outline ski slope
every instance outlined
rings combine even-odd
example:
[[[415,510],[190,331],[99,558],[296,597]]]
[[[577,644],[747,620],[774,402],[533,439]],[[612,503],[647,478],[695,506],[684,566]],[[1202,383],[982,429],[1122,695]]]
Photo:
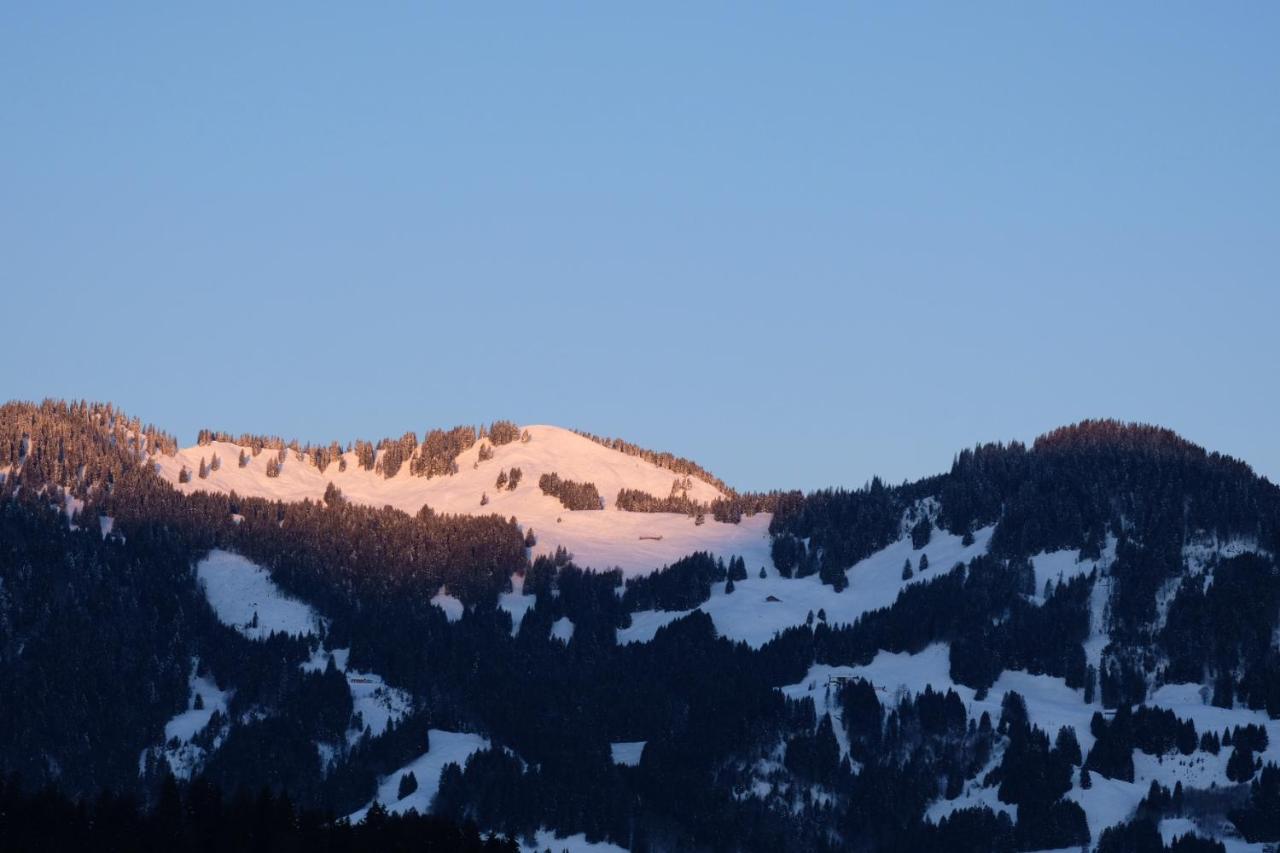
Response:
[[[352,502],[378,507],[389,505],[413,514],[426,504],[442,514],[493,514],[517,518],[523,529],[533,527],[538,541],[533,554],[551,553],[560,545],[575,555],[578,565],[602,570],[617,567],[628,573],[646,573],[701,549],[723,557],[743,555],[753,567],[767,563],[769,546],[767,514],[743,519],[740,525],[718,523],[709,517],[702,526],[684,514],[622,512],[614,506],[620,488],[637,489],[661,498],[670,494],[676,473],[646,461],[605,447],[568,430],[544,424],[526,427],[531,439],[494,447],[494,458],[479,462],[480,441],[457,457],[458,473],[430,478],[411,475],[407,462],[392,479],[358,467],[354,453],[347,453],[345,472],[334,462],[323,472],[290,452],[278,478],[267,477],[265,469],[276,453],[267,449],[239,468],[240,446],[225,441],[181,449],[173,456],[154,456],[157,473],[185,494],[203,490],[286,501],[321,500],[330,481]],[[537,479],[546,472],[567,479],[594,483],[606,504],[602,511],[568,511],[556,498],[542,494]],[[692,477],[688,497],[706,503],[722,495],[715,486]],[[523,475],[515,491],[495,488],[499,472],[518,466]],[[197,476],[201,460],[209,461],[216,452],[222,465],[204,480]],[[192,473],[190,483],[177,482],[183,467]]]

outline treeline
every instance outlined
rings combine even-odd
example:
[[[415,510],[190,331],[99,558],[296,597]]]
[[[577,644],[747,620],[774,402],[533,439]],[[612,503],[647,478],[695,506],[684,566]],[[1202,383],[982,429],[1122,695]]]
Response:
[[[675,480],[668,496],[661,498],[639,489],[622,488],[617,494],[615,505],[620,510],[638,512],[667,512],[683,514],[700,519],[708,515],[722,523],[739,523],[744,515],[750,516],[763,512],[776,513],[783,507],[794,506],[804,500],[801,492],[734,493],[705,502],[699,502],[689,497],[688,493],[692,485],[688,475]]]
[[[940,488],[942,525],[956,534],[999,520],[991,548],[999,554],[1025,554],[1068,548],[1097,553],[1108,530],[1116,534],[1126,530],[1150,549],[1169,552],[1176,562],[1186,532],[1204,531],[1224,541],[1234,536],[1253,538],[1273,552],[1280,526],[1280,488],[1256,475],[1244,462],[1202,449],[1165,428],[1097,419],[1058,429],[1038,438],[1030,449],[1019,443],[983,445],[959,454]]]
[[[615,498],[615,507],[621,511],[659,513],[675,513],[693,516],[704,515],[710,511],[710,506],[696,501],[688,497],[686,492],[675,492],[664,498],[659,498],[643,490],[627,488],[621,488]]]
[[[567,510],[602,510],[605,504],[593,482],[579,482],[561,478],[555,472],[542,474],[539,478],[538,486],[544,494],[557,498]]]
[[[16,469],[8,476],[36,484],[50,483],[68,488],[78,494],[90,483],[109,483],[125,469],[138,465],[145,456],[152,453],[173,454],[177,449],[176,438],[150,425],[125,415],[109,404],[45,400],[42,404],[11,402],[0,405],[0,469]]]
[[[447,430],[430,429],[419,444],[416,432],[410,431],[398,438],[384,438],[374,442],[361,439],[343,445],[336,441],[325,445],[315,445],[281,437],[248,433],[236,434],[201,428],[196,439],[199,446],[206,446],[216,441],[236,444],[249,449],[254,458],[267,449],[280,452],[280,462],[284,461],[284,453],[291,450],[299,461],[308,461],[323,473],[330,464],[338,463],[344,471],[346,467],[345,453],[352,453],[359,467],[392,479],[408,463],[413,476],[433,477],[457,473],[456,458],[476,443],[486,439],[496,447],[518,440],[528,440],[528,431],[522,432],[512,421],[498,420],[487,426],[457,426]],[[172,443],[171,453],[176,451],[176,442]]]
[[[727,494],[733,494],[734,490],[723,481],[693,461],[667,452],[653,451],[618,438],[607,438],[584,431],[574,430],[576,434],[610,449],[639,458],[683,476],[693,476],[706,482]]]
[[[439,816],[393,815],[376,806],[360,824],[352,825],[328,813],[301,808],[286,794],[237,792],[228,798],[221,789],[201,781],[181,787],[171,776],[165,781],[153,808],[146,808],[133,797],[106,792],[77,801],[52,788],[25,790],[17,777],[0,778],[0,851],[102,851],[106,853],[168,853],[175,850],[226,851],[256,850],[341,853],[369,850],[435,850],[465,853],[517,853],[519,846],[512,840],[481,834],[474,824],[461,824]]]
[[[770,527],[775,565],[784,576],[818,574],[824,582],[841,591],[847,583],[844,571],[858,561],[896,540],[903,515],[918,498],[926,496],[932,489],[934,480],[925,480],[911,486],[888,487],[877,477],[860,490],[830,489],[811,493],[799,499],[781,494],[776,501]]]

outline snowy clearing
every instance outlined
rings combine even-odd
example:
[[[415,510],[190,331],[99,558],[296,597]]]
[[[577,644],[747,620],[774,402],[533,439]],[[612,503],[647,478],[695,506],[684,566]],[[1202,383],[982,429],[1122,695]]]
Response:
[[[636,741],[632,742],[615,742],[611,744],[612,761],[616,764],[630,766],[635,766],[639,764],[643,750],[647,741]]]
[[[562,837],[557,837],[554,832],[543,829],[537,832],[532,845],[523,845],[521,849],[529,853],[543,853],[548,850],[559,853],[627,853],[626,849],[608,842],[588,842],[584,834],[580,833],[572,836]]]
[[[385,806],[391,813],[403,813],[413,808],[422,814],[429,813],[439,786],[441,772],[448,763],[455,763],[463,767],[471,754],[489,747],[489,741],[481,735],[429,729],[429,751],[380,780],[375,800]],[[418,784],[418,790],[401,800],[397,798],[401,775],[413,772]],[[349,817],[353,824],[361,821],[374,802],[370,803]]]
[[[248,638],[256,640],[266,639],[273,632],[302,636],[319,633],[323,620],[307,604],[284,594],[274,583],[268,571],[238,554],[221,550],[214,550],[197,564],[197,576],[219,620]]]
[[[762,646],[782,630],[805,623],[809,614],[825,610],[828,624],[851,624],[865,612],[892,605],[903,587],[929,581],[952,569],[957,562],[965,562],[985,552],[994,527],[985,528],[975,533],[973,545],[963,546],[960,537],[936,529],[929,544],[919,551],[913,550],[909,536],[899,540],[848,568],[849,587],[838,593],[815,576],[787,579],[778,575],[769,561],[765,579],[758,576],[758,567],[747,561],[747,579],[735,583],[735,592],[726,595],[724,582],[713,586],[711,598],[698,608],[710,615],[720,634],[731,639],[744,641],[754,648]],[[642,611],[632,614],[632,626],[618,631],[618,643],[649,642],[660,627],[693,611]],[[928,554],[931,568],[904,582],[901,571],[908,558],[918,567],[921,554]]]

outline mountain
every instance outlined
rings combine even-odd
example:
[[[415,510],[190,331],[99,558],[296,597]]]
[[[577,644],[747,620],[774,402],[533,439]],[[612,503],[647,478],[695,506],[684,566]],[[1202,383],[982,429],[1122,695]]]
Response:
[[[59,798],[128,794],[144,805],[129,818],[180,847],[214,824],[301,828],[372,846],[416,827],[395,814],[431,812],[434,833],[473,823],[530,849],[725,850],[1036,850],[1093,846],[1104,851],[1258,849],[1280,839],[1280,570],[1280,489],[1246,466],[1157,427],[1093,420],[1056,430],[1034,441],[966,448],[944,474],[892,487],[876,479],[860,489],[741,494],[690,460],[555,427],[494,423],[328,447],[203,431],[193,448],[104,404],[49,402],[0,406],[0,771],[0,835],[47,824]],[[254,824],[250,796],[279,819]],[[221,834],[216,847],[244,847],[246,835]]]
[[[212,441],[157,458],[158,474],[184,493],[205,490],[288,501],[321,500],[330,482],[350,501],[373,507],[391,506],[413,515],[425,505],[440,513],[516,517],[524,528],[534,528],[538,541],[533,554],[552,554],[560,545],[571,551],[581,565],[602,568],[620,567],[627,573],[648,571],[702,549],[726,557],[740,553],[768,551],[767,518],[745,525],[697,525],[693,516],[681,514],[621,512],[616,496],[625,488],[663,499],[671,496],[674,481],[688,482],[679,494],[692,503],[705,506],[726,496],[723,490],[700,476],[677,473],[638,455],[629,455],[583,435],[552,426],[535,425],[522,428],[515,439],[499,444],[480,438],[451,460],[457,473],[427,477],[414,472],[412,463],[400,465],[390,477],[382,469],[360,467],[356,452],[343,453],[322,471],[308,452],[285,460],[275,478],[266,475],[273,453],[252,454],[252,448],[227,441]],[[604,505],[604,512],[569,512],[559,499],[540,490],[539,479],[545,475],[594,485]],[[180,471],[196,472],[215,455],[235,464],[243,451],[250,453],[246,465],[224,464],[204,477],[179,483]],[[516,489],[496,486],[499,475],[508,475],[514,469],[523,473]],[[377,453],[384,459],[389,451],[385,448]]]

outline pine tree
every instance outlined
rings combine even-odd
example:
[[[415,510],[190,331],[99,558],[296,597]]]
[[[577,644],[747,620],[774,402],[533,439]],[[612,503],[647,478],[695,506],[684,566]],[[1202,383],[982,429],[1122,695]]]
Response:
[[[219,456],[214,452],[212,456],[210,464],[210,470],[215,471],[219,470],[221,466],[221,460]]]
[[[901,575],[901,579],[905,581],[911,579],[914,575],[912,568],[910,559],[908,557],[904,564]]]
[[[418,789],[418,782],[412,770],[401,775],[400,781],[398,786],[397,799],[402,800],[413,793]]]
[[[180,469],[178,477],[178,483],[189,483],[191,479],[191,474],[189,469],[184,466]]]
[[[533,528],[527,529],[524,541],[526,549],[535,547],[537,543],[537,539],[535,534]]]
[[[1235,745],[1226,765],[1226,775],[1229,780],[1240,783],[1248,782],[1253,776],[1255,771],[1253,755],[1250,749]]]
[[[1056,736],[1054,748],[1060,754],[1062,758],[1077,766],[1082,763],[1082,754],[1074,728],[1070,726],[1062,726]]]
[[[484,492],[481,497],[480,504],[481,506],[485,506],[489,503],[489,499],[486,492]]]
[[[922,553],[919,563],[919,572],[923,572],[929,569],[929,562],[927,553]]]
[[[735,591],[735,587],[733,578],[731,575],[726,582],[724,593],[727,594],[731,594]]]
[[[193,705],[194,710],[205,710],[205,705],[203,695],[197,692]]]
[[[759,579],[767,579],[767,573],[765,567],[761,566],[759,573]]]
[[[278,478],[281,471],[281,465],[278,456],[273,456],[268,460],[266,468],[266,476],[270,478]]]
[[[508,476],[507,472],[504,468],[499,474],[496,480],[496,489],[500,491],[506,488],[508,480]]]
[[[244,468],[249,464],[250,458],[244,449],[241,449],[239,455],[238,462],[239,468]]]
[[[201,458],[198,471],[198,477],[206,480],[209,474],[209,469],[203,456]]]
[[[1087,790],[1092,787],[1091,775],[1087,767],[1081,767],[1079,778],[1080,789]]]

